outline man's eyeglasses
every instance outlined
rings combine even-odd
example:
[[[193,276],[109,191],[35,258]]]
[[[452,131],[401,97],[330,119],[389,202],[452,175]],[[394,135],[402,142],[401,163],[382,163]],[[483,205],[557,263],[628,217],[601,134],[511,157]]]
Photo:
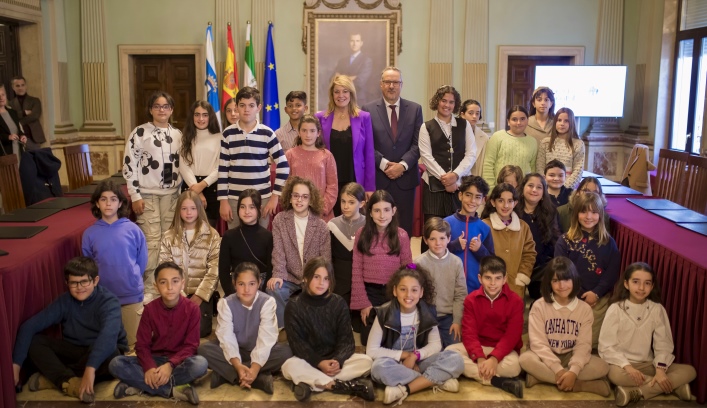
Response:
[[[397,81],[383,80],[381,81],[384,85],[389,86],[391,85],[395,87],[402,85],[402,81]]]
[[[92,279],[83,279],[85,280],[75,281],[67,281],[67,285],[71,288],[76,288],[80,286],[82,287],[86,287],[90,285],[93,281]]]

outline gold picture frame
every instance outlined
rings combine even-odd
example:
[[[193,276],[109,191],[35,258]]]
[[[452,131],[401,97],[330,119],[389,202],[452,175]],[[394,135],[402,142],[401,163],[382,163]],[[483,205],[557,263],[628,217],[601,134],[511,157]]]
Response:
[[[371,11],[344,11],[331,12],[315,10],[305,8],[305,19],[302,44],[308,58],[307,83],[310,111],[314,112],[326,109],[328,102],[328,90],[331,79],[337,72],[354,76],[359,107],[381,96],[378,85],[380,72],[387,66],[394,65],[402,47],[401,38],[401,11],[399,3],[395,8],[386,2],[380,6],[385,8],[383,12]]]

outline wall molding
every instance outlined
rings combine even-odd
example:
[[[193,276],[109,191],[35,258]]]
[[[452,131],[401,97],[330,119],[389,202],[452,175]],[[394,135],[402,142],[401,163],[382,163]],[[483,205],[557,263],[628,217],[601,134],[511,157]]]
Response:
[[[133,108],[134,95],[133,90],[134,86],[133,81],[134,59],[134,55],[193,55],[195,62],[195,87],[198,96],[199,91],[203,86],[202,78],[205,78],[205,56],[204,45],[154,45],[118,45],[119,63],[120,97],[121,123],[121,128],[124,136],[128,135],[131,130],[139,124],[135,123]]]

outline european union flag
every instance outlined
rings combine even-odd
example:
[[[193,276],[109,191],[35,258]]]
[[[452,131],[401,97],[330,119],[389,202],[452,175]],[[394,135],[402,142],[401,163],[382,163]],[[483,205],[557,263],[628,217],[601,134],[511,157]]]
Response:
[[[272,36],[273,24],[269,23],[266,51],[266,57],[265,64],[263,98],[264,103],[263,124],[276,131],[280,126],[280,116],[278,92],[277,75],[273,40]]]

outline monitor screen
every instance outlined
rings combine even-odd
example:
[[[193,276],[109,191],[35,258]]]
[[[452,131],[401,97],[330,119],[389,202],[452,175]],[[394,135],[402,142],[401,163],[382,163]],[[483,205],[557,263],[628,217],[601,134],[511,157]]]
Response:
[[[626,77],[626,66],[537,66],[535,74],[535,87],[546,86],[553,90],[555,97],[555,111],[562,107],[567,107],[572,109],[576,117],[623,117]]]

